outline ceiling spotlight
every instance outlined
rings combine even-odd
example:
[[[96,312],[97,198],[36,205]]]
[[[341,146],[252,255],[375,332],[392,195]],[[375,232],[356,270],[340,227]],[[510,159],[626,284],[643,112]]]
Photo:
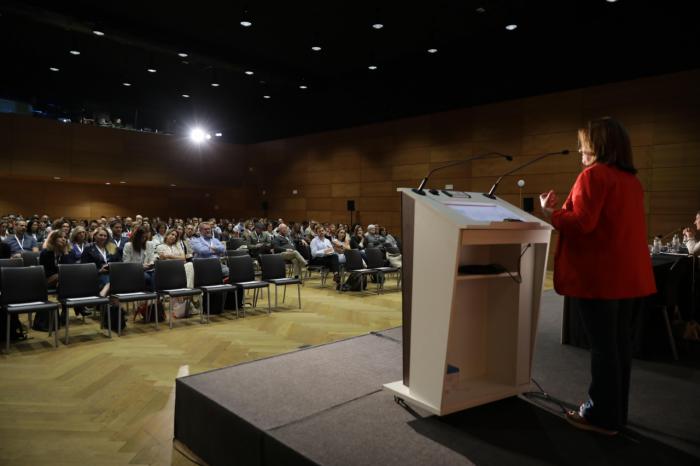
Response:
[[[263,98],[265,99],[269,99],[272,97],[269,95],[264,95]]]
[[[190,98],[190,95],[188,94],[182,94],[182,97],[185,98]]]
[[[61,180],[61,177],[57,176],[54,176],[53,179],[56,180]]]
[[[128,87],[130,87],[132,84],[128,82],[123,82],[123,84],[122,82],[123,86]]]
[[[206,137],[206,133],[200,128],[193,128],[190,133],[190,137],[192,141],[198,144],[204,141]]]
[[[252,22],[247,20],[242,20],[241,22],[240,20],[240,25],[247,28],[252,26]]]
[[[121,181],[118,183],[122,184],[126,184],[126,181]]]
[[[69,53],[75,56],[81,55],[80,54],[81,52],[77,50],[70,50]]]
[[[299,88],[302,89],[307,89],[309,88],[305,85],[299,85]]]
[[[376,70],[379,68],[375,65],[369,65],[368,68],[370,70]]]
[[[214,82],[210,84],[212,85],[210,86],[214,87],[218,87],[221,85],[218,83]]]
[[[254,74],[254,72],[250,70],[246,70],[244,73],[247,75],[249,75],[249,76]]]
[[[220,132],[218,132],[214,134],[216,135],[214,136],[218,137],[222,137],[224,135]]]
[[[176,184],[172,184],[171,182],[170,187],[176,187]]]
[[[510,24],[505,27],[508,31],[512,31],[516,29],[517,29],[518,25],[516,24]]]
[[[96,29],[92,31],[94,35],[99,36],[103,36],[106,34],[103,31]]]
[[[617,0],[605,0],[609,3],[613,3],[617,2]]]
[[[208,141],[209,140],[211,139],[211,134],[207,133],[205,137]]]
[[[311,49],[312,50],[317,52],[322,50],[322,47],[318,46],[312,46]]]
[[[110,182],[106,182],[105,185],[111,185],[111,183]]]
[[[435,48],[431,48],[427,50],[427,52],[433,54],[438,52],[438,49]]]
[[[486,11],[487,10],[483,7],[478,7],[477,9],[476,7],[476,12],[482,14],[480,13],[485,13]]]
[[[50,67],[49,69],[54,72],[56,72],[60,71],[60,69],[56,67]]]
[[[385,26],[381,23],[374,23],[373,25],[372,23],[372,28],[376,29],[374,30],[379,30],[383,28]]]
[[[187,58],[188,56],[188,54],[183,52],[179,52],[181,53],[178,53],[178,56],[182,58]]]
[[[154,68],[147,68],[147,71],[150,73],[155,73],[158,71]]]

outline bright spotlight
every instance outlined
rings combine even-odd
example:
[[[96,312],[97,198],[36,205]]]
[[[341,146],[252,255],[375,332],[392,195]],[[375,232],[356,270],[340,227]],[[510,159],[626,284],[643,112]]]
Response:
[[[193,128],[190,133],[190,137],[192,141],[198,144],[203,142],[205,140],[206,136],[206,135],[205,131],[200,128]]]
[[[214,136],[218,137],[222,137],[224,135],[220,132],[218,132],[214,134],[216,135]]]
[[[205,137],[207,140],[211,139],[211,134],[207,133],[205,136]]]

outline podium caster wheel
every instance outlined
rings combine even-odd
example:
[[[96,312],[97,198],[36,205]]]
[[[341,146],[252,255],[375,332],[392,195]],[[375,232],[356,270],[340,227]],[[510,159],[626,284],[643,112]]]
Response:
[[[394,395],[394,402],[400,405],[403,405],[405,403],[404,400],[397,395]]]

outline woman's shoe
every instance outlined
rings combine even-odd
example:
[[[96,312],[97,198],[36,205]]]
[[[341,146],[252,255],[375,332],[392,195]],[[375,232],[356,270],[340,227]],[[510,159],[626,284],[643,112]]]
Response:
[[[568,411],[565,416],[565,419],[572,425],[580,429],[595,432],[600,434],[609,436],[613,436],[618,434],[618,430],[612,430],[608,429],[592,424],[588,421],[576,411]]]

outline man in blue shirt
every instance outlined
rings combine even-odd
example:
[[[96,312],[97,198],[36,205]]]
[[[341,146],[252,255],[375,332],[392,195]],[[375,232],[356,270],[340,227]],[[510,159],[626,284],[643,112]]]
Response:
[[[193,257],[198,258],[204,258],[215,257],[220,258],[225,255],[226,247],[217,239],[213,237],[211,224],[207,222],[203,222],[199,224],[200,237],[191,237],[190,242],[193,252]],[[229,270],[227,266],[222,264],[222,273],[225,277],[229,275]]]
[[[26,251],[39,252],[37,241],[31,235],[26,234],[27,222],[21,219],[16,221],[14,229],[14,235],[8,234],[8,235],[4,242],[10,247],[11,255],[13,257],[21,257],[21,252]]]

